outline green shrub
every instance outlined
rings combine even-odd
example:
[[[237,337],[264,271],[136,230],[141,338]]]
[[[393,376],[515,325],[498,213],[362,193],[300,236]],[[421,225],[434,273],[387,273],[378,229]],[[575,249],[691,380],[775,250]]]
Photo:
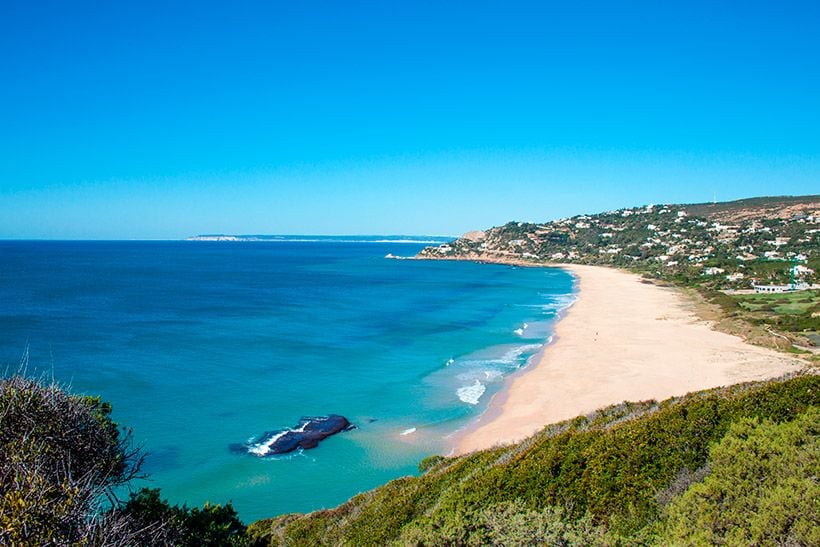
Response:
[[[142,544],[159,543],[183,547],[208,546],[228,546],[247,545],[247,540],[244,535],[245,527],[237,517],[237,513],[230,503],[224,506],[206,503],[202,509],[182,507],[171,505],[165,500],[161,499],[160,490],[144,488],[130,496],[129,500],[123,509],[123,513],[135,523],[138,530],[150,530],[150,534],[138,537],[138,543]]]
[[[130,436],[120,430],[110,418],[111,407],[97,398],[71,396],[55,383],[42,383],[19,375],[0,380],[0,519],[0,544],[67,544],[126,540],[129,536],[129,524],[115,512],[105,513],[103,499],[115,499],[114,491],[137,475],[142,459],[140,453],[132,448]]]
[[[511,501],[499,503],[472,513],[465,514],[456,520],[441,522],[425,519],[406,527],[396,544],[403,545],[474,545],[521,546],[542,544],[557,546],[580,545],[604,545],[608,543],[605,527],[595,524],[590,514],[574,521],[567,518],[562,507],[547,507],[539,511],[530,509],[521,499]]]
[[[753,418],[744,418],[734,424],[725,438],[710,451],[711,472],[702,483],[696,484],[667,507],[666,540],[672,544],[820,545],[820,484],[816,481],[820,473],[820,409],[811,408],[791,422],[781,423]]]
[[[131,436],[110,419],[111,406],[96,397],[72,396],[57,384],[41,382],[20,376],[14,376],[0,380],[0,545],[245,545],[244,528],[230,504],[224,506],[207,504],[201,509],[171,506],[160,498],[159,490],[140,490],[124,505],[117,500],[116,491],[138,475],[143,457],[139,450],[132,448]]]
[[[418,465],[418,469],[419,473],[424,473],[426,472],[440,463],[446,460],[446,458],[442,456],[438,455],[432,455],[421,460],[421,461]]]

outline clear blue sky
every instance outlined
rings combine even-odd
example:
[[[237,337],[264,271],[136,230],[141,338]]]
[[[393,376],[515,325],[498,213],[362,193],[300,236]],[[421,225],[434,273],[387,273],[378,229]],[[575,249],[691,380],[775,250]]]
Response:
[[[409,233],[454,234],[511,220],[540,220],[653,202],[698,202],[760,195],[820,193],[820,2],[479,2],[308,1],[304,2],[45,2],[4,0],[0,5],[0,238],[175,238],[200,233]]]

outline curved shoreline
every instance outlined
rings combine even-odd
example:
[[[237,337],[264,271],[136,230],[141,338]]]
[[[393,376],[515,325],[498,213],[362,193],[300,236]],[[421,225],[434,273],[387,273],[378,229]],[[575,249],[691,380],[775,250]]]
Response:
[[[579,298],[578,281],[578,276],[570,270],[562,265],[535,265],[530,263],[512,264],[504,262],[505,265],[519,265],[527,267],[549,267],[567,270],[573,278],[573,290],[571,294],[574,298],[572,302],[559,310],[551,321],[553,330],[540,349],[526,361],[526,365],[506,376],[503,380],[502,388],[491,395],[486,408],[475,418],[466,425],[447,436],[448,456],[455,456],[461,453],[458,448],[464,439],[471,436],[484,425],[491,422],[499,417],[508,398],[511,384],[518,378],[525,375],[538,365],[544,357],[546,351],[557,343],[560,339],[556,332],[557,326],[567,315]],[[498,262],[487,262],[494,264]]]
[[[774,351],[745,343],[740,338],[713,330],[689,309],[689,302],[679,291],[644,283],[638,275],[611,268],[561,264],[555,266],[567,269],[577,278],[576,301],[557,322],[552,343],[545,346],[530,366],[511,376],[503,389],[493,397],[487,410],[474,423],[453,437],[453,453],[457,455],[522,440],[549,424],[592,412],[602,407],[628,400],[662,399],[712,387],[775,377],[803,368],[802,361]]]

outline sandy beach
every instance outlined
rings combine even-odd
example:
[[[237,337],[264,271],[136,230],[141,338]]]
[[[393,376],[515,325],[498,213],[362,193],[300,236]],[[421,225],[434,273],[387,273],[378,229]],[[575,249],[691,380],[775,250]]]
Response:
[[[745,343],[740,338],[712,330],[709,325],[695,316],[687,299],[677,291],[641,282],[640,276],[610,268],[574,265],[565,267],[576,276],[580,298],[557,324],[555,342],[546,348],[535,364],[512,379],[506,390],[499,394],[477,424],[458,438],[454,447],[457,454],[520,440],[538,431],[545,425],[588,413],[602,407],[628,400],[662,399],[708,388],[775,377],[802,368],[802,361],[777,352]]]

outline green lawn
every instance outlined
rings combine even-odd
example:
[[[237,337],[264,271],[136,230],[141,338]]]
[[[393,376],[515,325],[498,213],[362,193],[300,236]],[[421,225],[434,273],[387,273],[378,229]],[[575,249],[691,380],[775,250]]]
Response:
[[[743,308],[749,311],[770,311],[779,314],[801,315],[814,311],[818,311],[814,308],[820,307],[820,291],[815,290],[776,294],[767,294],[733,295],[733,296]]]
[[[741,316],[753,323],[764,323],[786,331],[805,333],[820,332],[820,316],[812,316],[820,311],[820,290],[810,290],[787,293],[772,294],[731,295],[732,299],[739,305]]]

